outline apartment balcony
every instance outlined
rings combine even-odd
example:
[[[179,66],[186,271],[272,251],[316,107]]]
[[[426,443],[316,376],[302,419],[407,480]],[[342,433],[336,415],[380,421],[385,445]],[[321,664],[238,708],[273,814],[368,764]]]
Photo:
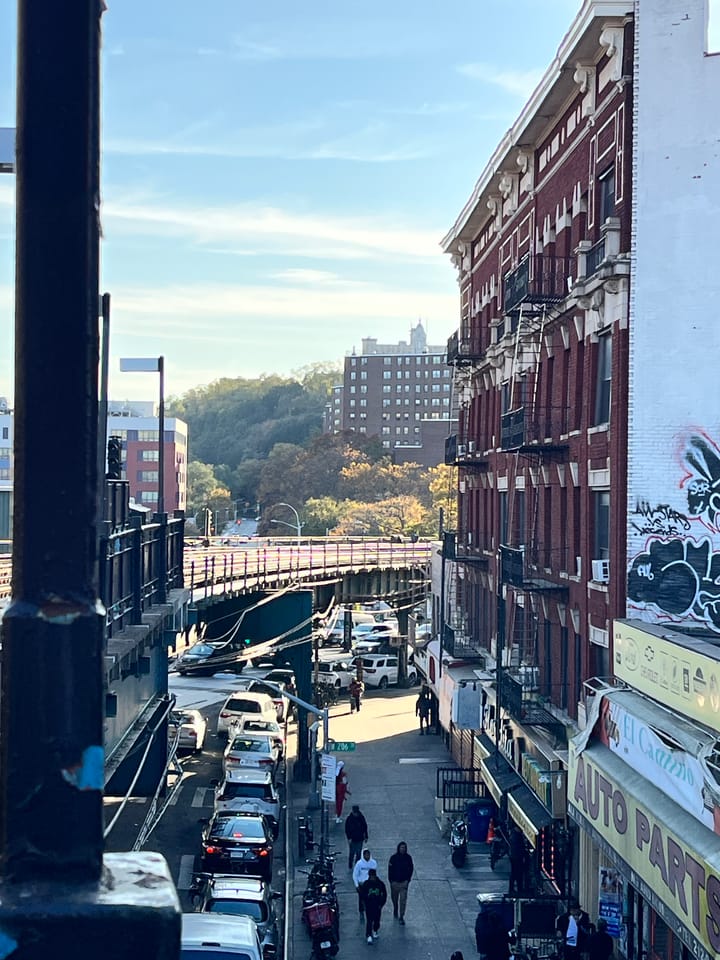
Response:
[[[456,331],[447,341],[447,364],[461,366],[482,360],[484,355],[480,335],[469,335],[461,331]]]
[[[538,726],[548,730],[559,739],[564,740],[566,735],[566,726],[560,720],[544,707],[537,694],[536,690],[528,688],[521,673],[505,669],[501,672],[500,693],[501,706],[517,721],[527,725]]]
[[[565,451],[568,446],[567,440],[554,439],[566,433],[568,428],[568,412],[561,409],[543,410],[541,415],[537,415],[531,405],[521,405],[501,416],[500,447],[502,451],[546,453],[557,453]]]
[[[500,545],[500,573],[501,583],[513,587],[517,590],[529,592],[545,592],[556,591],[566,593],[568,589],[567,583],[549,579],[553,576],[566,568],[565,548],[550,550],[533,545],[530,549],[523,546]]]
[[[459,531],[455,537],[455,560],[460,563],[478,565],[484,567],[488,565],[490,557],[489,552],[485,544],[480,542],[477,536],[470,532]]]
[[[457,659],[474,660],[484,658],[486,653],[474,639],[461,630],[445,624],[443,628],[443,652],[453,659]]]
[[[445,457],[444,461],[446,465],[460,465],[466,467],[476,467],[480,469],[487,469],[488,461],[482,452],[477,449],[476,440],[467,441],[457,435],[450,435],[445,442]]]
[[[569,257],[558,257],[539,254],[526,256],[515,269],[506,274],[503,281],[503,313],[517,312],[523,307],[523,313],[538,313],[546,306],[562,302],[567,296],[576,272],[576,259]]]

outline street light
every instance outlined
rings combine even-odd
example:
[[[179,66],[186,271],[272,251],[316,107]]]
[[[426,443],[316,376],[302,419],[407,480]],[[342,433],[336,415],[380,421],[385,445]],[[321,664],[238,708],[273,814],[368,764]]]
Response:
[[[298,539],[300,539],[303,525],[300,521],[298,511],[291,504],[284,502],[279,502],[273,506],[285,506],[292,510],[295,516],[296,520],[295,524],[290,523],[282,520],[271,518],[272,522],[289,526],[296,529]]]
[[[164,356],[154,358],[120,358],[120,372],[157,372],[159,376],[158,451],[158,498],[157,513],[163,516],[164,512],[164,383]]]

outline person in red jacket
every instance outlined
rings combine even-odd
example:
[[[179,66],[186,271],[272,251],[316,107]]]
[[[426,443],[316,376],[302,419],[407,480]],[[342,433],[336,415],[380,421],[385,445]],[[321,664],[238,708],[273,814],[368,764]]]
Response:
[[[336,769],[335,794],[336,816],[336,823],[342,823],[342,816],[343,806],[347,795],[351,795],[348,785],[348,779],[343,761],[338,761]]]

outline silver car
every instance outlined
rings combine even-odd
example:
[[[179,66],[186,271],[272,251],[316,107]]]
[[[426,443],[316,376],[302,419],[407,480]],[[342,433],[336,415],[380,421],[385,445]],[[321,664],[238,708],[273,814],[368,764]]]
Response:
[[[242,767],[257,767],[267,769],[274,773],[278,764],[280,753],[271,734],[257,733],[235,733],[235,725],[232,725],[229,732],[228,743],[223,755],[223,769],[226,773],[228,769]]]
[[[202,751],[206,737],[207,721],[198,710],[174,710],[168,716],[168,747],[170,752],[176,740],[178,752],[188,751],[198,753]]]

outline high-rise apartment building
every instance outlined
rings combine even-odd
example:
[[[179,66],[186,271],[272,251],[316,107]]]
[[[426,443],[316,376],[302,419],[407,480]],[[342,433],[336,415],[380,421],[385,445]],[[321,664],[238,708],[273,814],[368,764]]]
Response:
[[[452,430],[453,410],[452,376],[447,363],[445,346],[429,346],[423,325],[419,322],[411,331],[409,343],[381,344],[374,338],[363,338],[360,354],[354,352],[345,358],[342,385],[335,386],[325,419],[325,428],[331,432],[352,431],[379,439],[383,447],[396,463],[416,462],[426,466],[435,466],[444,461],[444,441]]]

